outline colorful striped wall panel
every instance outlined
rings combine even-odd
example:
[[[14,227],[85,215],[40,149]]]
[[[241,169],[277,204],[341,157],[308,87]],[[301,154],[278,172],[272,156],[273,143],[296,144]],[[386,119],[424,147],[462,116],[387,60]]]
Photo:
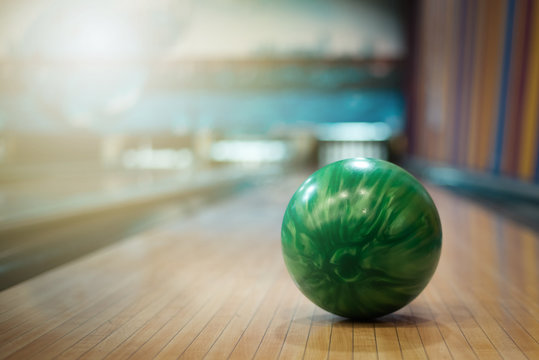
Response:
[[[413,102],[414,109],[411,130],[411,152],[419,157],[461,168],[517,178],[525,181],[539,183],[539,0],[422,0],[419,7],[414,68],[415,80]]]

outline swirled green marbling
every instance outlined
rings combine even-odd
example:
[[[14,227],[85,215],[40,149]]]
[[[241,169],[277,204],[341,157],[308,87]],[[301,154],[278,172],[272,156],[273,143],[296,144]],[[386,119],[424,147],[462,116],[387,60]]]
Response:
[[[441,224],[434,203],[422,185],[411,175],[399,167],[385,161],[367,158],[357,158],[335,162],[317,171],[304,182],[292,197],[284,215],[281,234],[284,259],[289,272],[299,289],[312,301],[323,309],[345,317],[364,319],[379,317],[397,310],[412,301],[425,287],[434,273],[439,260],[442,242]]]

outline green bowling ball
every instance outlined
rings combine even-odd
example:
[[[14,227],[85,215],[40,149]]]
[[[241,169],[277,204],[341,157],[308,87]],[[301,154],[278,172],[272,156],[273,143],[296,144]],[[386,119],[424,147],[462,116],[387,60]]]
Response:
[[[400,167],[385,161],[368,158],[356,158],[334,162],[313,173],[292,196],[285,213],[281,230],[282,248],[285,264],[293,280],[304,295],[321,308],[338,315],[358,319],[370,319],[382,316],[398,310],[413,300],[424,289],[434,273],[441,253],[442,237],[440,219],[433,201],[423,186],[411,175]]]

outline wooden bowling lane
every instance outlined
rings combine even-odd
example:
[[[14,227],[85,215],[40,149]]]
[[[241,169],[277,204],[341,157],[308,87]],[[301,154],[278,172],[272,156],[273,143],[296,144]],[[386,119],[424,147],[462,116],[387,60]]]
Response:
[[[442,216],[444,243],[440,265],[430,285],[416,300],[396,313],[372,322],[354,322],[330,314],[316,307],[301,295],[286,273],[280,251],[280,224],[287,201],[304,176],[288,176],[271,183],[252,188],[201,211],[120,242],[4,291],[0,293],[0,358],[5,359],[128,359],[170,358],[297,359],[473,359],[539,359],[539,235],[441,189],[429,188]]]

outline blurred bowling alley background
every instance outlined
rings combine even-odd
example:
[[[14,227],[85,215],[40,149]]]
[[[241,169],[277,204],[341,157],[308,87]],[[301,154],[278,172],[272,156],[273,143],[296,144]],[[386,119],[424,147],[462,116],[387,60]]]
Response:
[[[7,0],[0,2],[0,288],[4,288],[172,218],[203,210],[211,203],[296,171],[310,171],[339,159],[360,156],[375,157],[399,163],[425,181],[447,187],[537,230],[539,211],[539,3],[529,0],[476,0],[472,1],[324,0]]]

